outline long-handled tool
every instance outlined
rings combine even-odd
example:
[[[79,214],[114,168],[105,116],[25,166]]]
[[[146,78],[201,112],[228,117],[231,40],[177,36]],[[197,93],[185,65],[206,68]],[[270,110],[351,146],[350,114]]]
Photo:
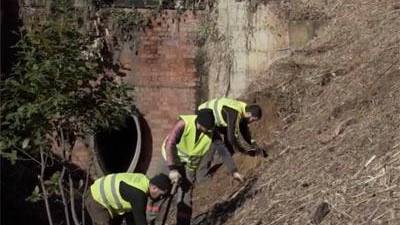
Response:
[[[170,195],[167,201],[168,201],[167,204],[163,219],[161,225],[165,225],[166,221],[167,220],[170,207],[172,200],[177,190],[178,184],[179,183],[174,183],[172,189],[170,193]]]

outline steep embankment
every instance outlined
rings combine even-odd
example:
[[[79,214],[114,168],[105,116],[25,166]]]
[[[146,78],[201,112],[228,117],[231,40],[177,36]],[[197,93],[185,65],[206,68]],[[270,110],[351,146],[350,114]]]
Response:
[[[249,175],[247,183],[243,187],[230,183],[229,179],[222,171],[211,181],[197,187],[195,201],[197,217],[194,224],[244,224],[248,225],[263,224],[367,224],[400,224],[400,3],[396,0],[373,0],[307,1],[293,0],[290,5],[281,4],[282,16],[301,19],[324,16],[325,26],[307,46],[274,63],[251,87],[252,93],[248,98],[255,98],[268,111],[275,112],[266,116],[261,123],[253,127],[258,139],[270,144],[270,155],[267,160],[240,158],[241,166]]]

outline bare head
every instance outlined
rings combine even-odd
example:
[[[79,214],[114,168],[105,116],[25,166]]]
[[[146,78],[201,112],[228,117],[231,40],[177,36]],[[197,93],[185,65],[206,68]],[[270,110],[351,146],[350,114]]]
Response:
[[[253,104],[255,105],[250,105],[246,106],[245,118],[247,119],[248,123],[251,123],[260,120],[262,116],[262,111],[261,106]]]

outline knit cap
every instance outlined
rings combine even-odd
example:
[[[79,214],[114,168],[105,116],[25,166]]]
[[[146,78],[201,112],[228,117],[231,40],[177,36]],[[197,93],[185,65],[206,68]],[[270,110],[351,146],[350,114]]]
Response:
[[[209,130],[214,128],[215,124],[215,120],[214,118],[213,111],[210,109],[202,109],[197,112],[197,122],[201,125],[205,127],[205,128]]]
[[[150,179],[150,183],[154,185],[159,188],[159,189],[163,191],[168,192],[170,191],[172,184],[171,186],[171,181],[169,177],[167,175],[163,174],[159,174]]]

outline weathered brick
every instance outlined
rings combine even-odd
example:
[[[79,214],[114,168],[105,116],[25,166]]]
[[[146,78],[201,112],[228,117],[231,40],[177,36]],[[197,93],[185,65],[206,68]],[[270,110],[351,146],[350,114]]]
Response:
[[[164,139],[176,121],[177,116],[181,114],[192,114],[196,106],[196,98],[199,78],[198,78],[194,64],[196,48],[194,40],[201,15],[200,12],[196,15],[191,12],[186,12],[182,15],[178,16],[176,11],[172,10],[165,10],[155,17],[151,18],[153,27],[139,33],[139,41],[140,45],[136,54],[130,53],[124,53],[125,57],[120,61],[128,64],[131,71],[127,74],[126,81],[134,86],[138,86],[135,91],[137,106],[150,126],[153,144],[152,161],[148,173],[152,174],[153,170],[160,159],[160,149]],[[142,13],[149,14],[147,10],[141,10]]]

